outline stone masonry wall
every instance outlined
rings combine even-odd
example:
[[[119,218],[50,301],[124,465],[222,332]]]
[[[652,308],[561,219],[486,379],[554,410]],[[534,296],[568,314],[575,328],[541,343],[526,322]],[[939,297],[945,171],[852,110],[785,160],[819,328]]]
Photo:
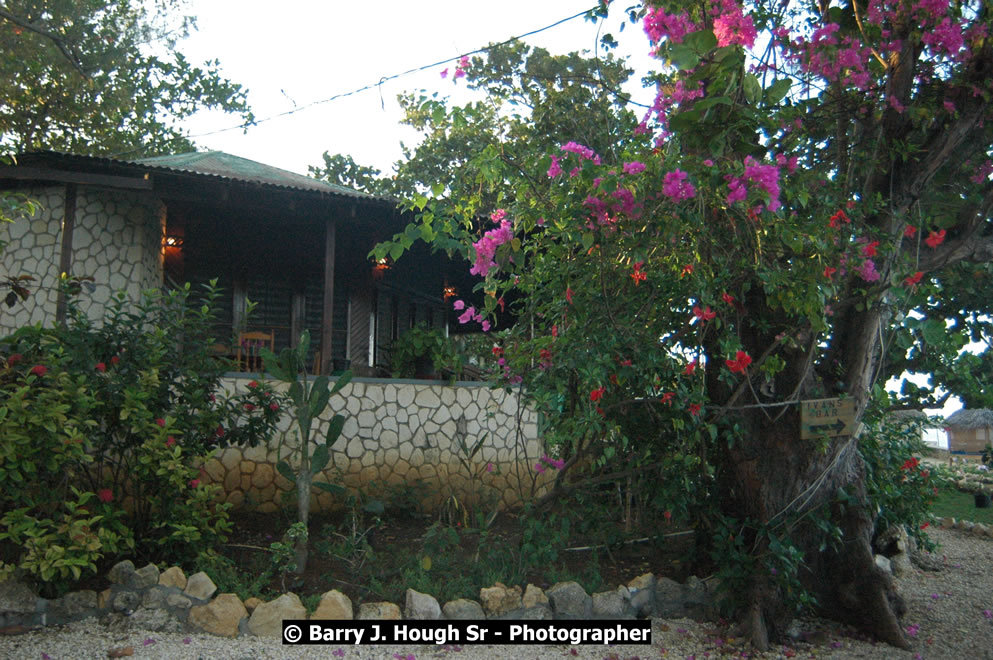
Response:
[[[94,321],[102,316],[113,294],[123,289],[132,300],[137,300],[143,290],[161,286],[163,277],[161,243],[165,225],[165,206],[159,200],[132,192],[99,190],[81,186],[77,194],[76,221],[73,236],[72,275],[94,277],[94,289],[82,293],[78,301]],[[31,298],[0,315],[0,334],[6,334],[24,325],[39,323],[49,325],[54,321],[57,296],[65,194],[63,185],[31,189],[26,194],[40,206],[33,218],[20,219],[2,229],[9,244],[0,257],[3,271],[14,275],[27,274],[36,277],[30,284]]]
[[[355,379],[332,398],[328,409],[312,435],[323,439],[330,419],[336,411],[346,417],[342,434],[332,449],[328,469],[314,478],[379,495],[388,487],[421,482],[422,507],[437,506],[454,494],[462,503],[471,498],[507,507],[517,505],[541,490],[543,481],[532,468],[544,452],[537,430],[537,415],[533,410],[520,408],[517,393],[488,387],[485,383],[442,384],[435,381],[402,381],[382,379]],[[205,463],[204,470],[210,481],[223,485],[225,500],[235,506],[267,512],[293,505],[292,485],[274,469],[278,459],[276,442],[267,447],[227,448]],[[460,461],[459,437],[471,447],[482,437],[486,437],[481,448],[472,460],[473,480]],[[333,509],[343,500],[314,488],[311,504],[313,511]],[[224,382],[228,392],[243,389],[252,378],[233,375]],[[293,438],[294,430],[284,418],[281,433]]]

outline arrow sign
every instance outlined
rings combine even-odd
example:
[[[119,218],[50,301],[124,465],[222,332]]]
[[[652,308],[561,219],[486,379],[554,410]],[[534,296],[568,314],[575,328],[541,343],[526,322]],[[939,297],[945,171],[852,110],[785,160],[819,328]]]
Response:
[[[810,400],[801,402],[801,439],[812,439],[822,437],[833,437],[849,435],[853,433],[855,422],[854,400],[848,399],[833,398],[829,399]]]

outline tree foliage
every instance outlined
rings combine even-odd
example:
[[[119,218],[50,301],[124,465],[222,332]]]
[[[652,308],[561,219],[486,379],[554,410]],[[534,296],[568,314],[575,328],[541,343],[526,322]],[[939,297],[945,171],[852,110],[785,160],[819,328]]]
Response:
[[[874,521],[912,525],[921,510],[878,513],[888,502],[927,501],[927,474],[858,439],[880,433],[888,409],[936,405],[940,386],[975,403],[988,401],[989,369],[990,300],[983,293],[993,256],[990,68],[993,64],[989,7],[981,2],[707,2],[672,0],[631,8],[628,16],[642,26],[660,63],[655,104],[636,127],[614,103],[615,82],[594,75],[573,90],[564,76],[535,89],[524,61],[473,63],[465,75],[490,101],[454,107],[434,97],[407,103],[409,121],[426,132],[407,170],[427,172],[411,205],[421,211],[418,224],[377,249],[376,255],[400,253],[419,237],[466,254],[480,280],[476,294],[454,302],[460,322],[488,331],[507,306],[518,322],[493,336],[502,349],[501,382],[522,385],[549,423],[548,439],[572,465],[589,456],[606,465],[633,465],[656,476],[659,505],[700,524],[716,564],[737,566],[739,614],[759,648],[783,633],[798,601],[869,629],[893,645],[908,646],[898,621],[902,611],[889,578],[871,564]],[[847,434],[800,438],[800,402],[833,396],[852,400],[859,423]],[[884,383],[907,370],[930,374],[931,386],[887,394]],[[981,355],[962,353],[968,341],[987,342]],[[894,484],[919,489],[901,496]],[[520,114],[501,112],[508,101]]]
[[[89,155],[125,155],[130,158],[192,150],[192,144],[178,123],[201,109],[219,109],[240,114],[246,123],[253,121],[243,88],[221,76],[218,62],[192,63],[175,46],[194,26],[193,19],[182,14],[186,0],[155,0],[149,3],[132,0],[9,0],[0,7],[0,133],[6,151],[49,149]]]

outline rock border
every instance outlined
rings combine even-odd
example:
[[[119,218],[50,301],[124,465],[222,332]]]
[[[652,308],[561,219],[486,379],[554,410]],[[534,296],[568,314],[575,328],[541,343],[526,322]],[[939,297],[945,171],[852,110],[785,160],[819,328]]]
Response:
[[[26,629],[59,625],[93,617],[110,626],[164,632],[205,632],[224,637],[280,637],[283,619],[335,620],[370,619],[452,620],[467,619],[563,620],[578,619],[693,618],[699,620],[717,620],[716,597],[713,585],[692,576],[683,584],[648,572],[613,590],[589,594],[576,581],[558,583],[545,590],[533,585],[509,587],[501,583],[480,589],[479,600],[457,599],[441,605],[433,596],[407,589],[403,606],[387,602],[362,603],[356,608],[349,597],[335,589],[322,595],[315,611],[309,616],[299,597],[291,591],[267,602],[252,597],[243,602],[236,594],[220,593],[207,574],[200,572],[188,577],[175,565],[161,572],[153,563],[137,570],[129,559],[115,564],[105,576],[111,585],[99,593],[92,590],[75,591],[53,600],[40,598],[23,583],[12,580],[0,583],[0,629]]]

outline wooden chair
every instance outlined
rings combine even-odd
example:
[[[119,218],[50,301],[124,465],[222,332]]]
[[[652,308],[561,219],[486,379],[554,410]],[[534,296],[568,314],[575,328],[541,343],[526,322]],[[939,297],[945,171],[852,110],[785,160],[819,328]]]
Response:
[[[252,331],[239,333],[237,340],[236,353],[236,359],[240,372],[261,372],[263,368],[263,362],[260,349],[265,348],[274,351],[274,332]]]

